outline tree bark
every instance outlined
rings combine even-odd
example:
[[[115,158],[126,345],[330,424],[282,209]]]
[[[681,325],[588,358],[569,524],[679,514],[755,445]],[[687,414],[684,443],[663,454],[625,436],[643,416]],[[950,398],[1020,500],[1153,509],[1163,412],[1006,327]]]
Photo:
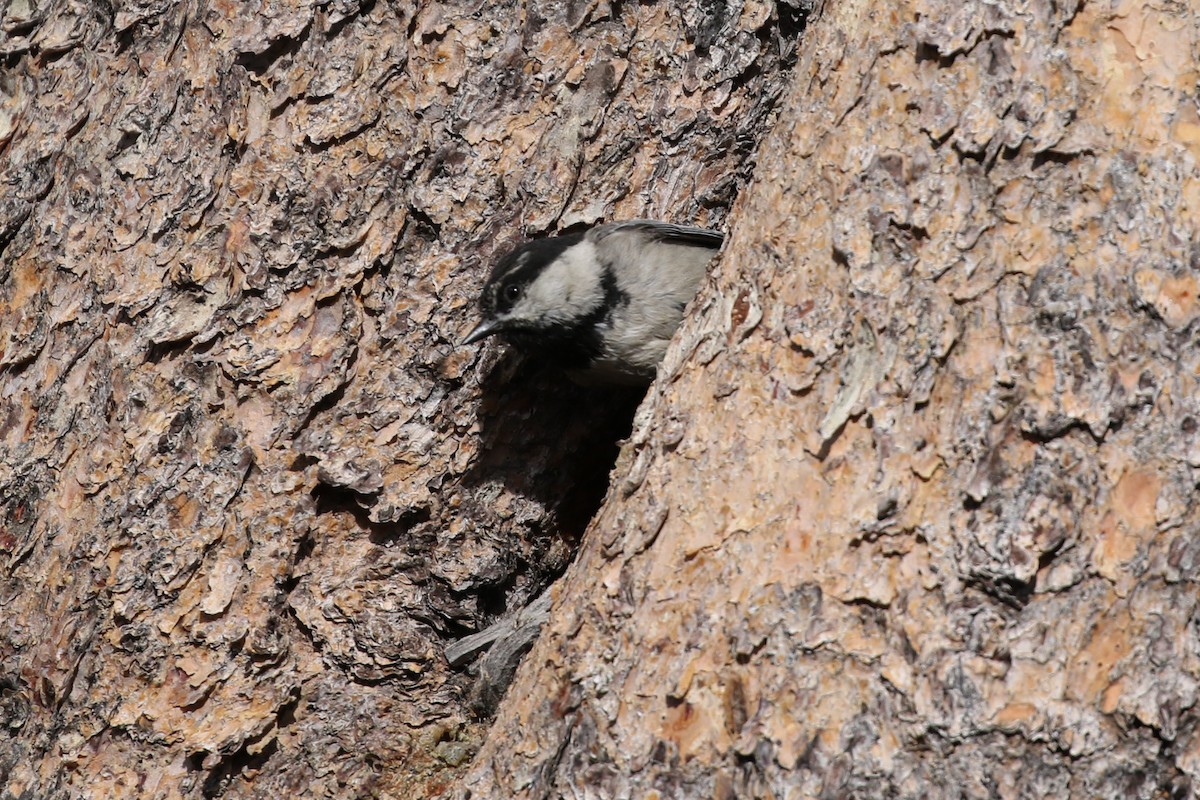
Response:
[[[1200,126],[1195,99],[1200,27],[1194,5],[909,0],[898,3],[825,2],[810,23],[783,110],[759,153],[755,179],[734,205],[725,256],[678,337],[614,474],[614,488],[560,588],[547,627],[522,666],[459,797],[1185,798],[1200,788],[1200,657],[1198,468]]]
[[[750,173],[752,153],[774,113],[795,53],[799,12],[765,3],[420,3],[339,0],[278,2],[6,0],[0,3],[0,713],[0,798],[439,796],[468,764],[487,724],[468,707],[475,676],[446,662],[445,648],[534,599],[565,566],[602,496],[632,400],[586,392],[497,348],[456,348],[474,318],[473,300],[495,256],[522,238],[604,220],[647,216],[718,226]]]

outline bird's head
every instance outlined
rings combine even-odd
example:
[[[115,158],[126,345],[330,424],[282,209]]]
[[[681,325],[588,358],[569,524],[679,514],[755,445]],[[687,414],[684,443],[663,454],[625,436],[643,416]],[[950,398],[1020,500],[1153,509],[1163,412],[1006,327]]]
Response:
[[[573,337],[582,326],[595,322],[594,317],[605,301],[604,266],[597,259],[595,246],[580,233],[535,240],[512,250],[496,264],[482,290],[479,303],[483,318],[462,342],[466,345],[497,334],[519,346],[550,344]]]

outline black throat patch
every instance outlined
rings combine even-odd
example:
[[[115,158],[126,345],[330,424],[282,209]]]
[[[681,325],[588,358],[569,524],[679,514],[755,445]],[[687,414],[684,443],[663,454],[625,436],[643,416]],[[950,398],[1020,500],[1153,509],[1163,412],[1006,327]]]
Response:
[[[581,318],[569,329],[563,330],[561,336],[546,337],[551,341],[552,358],[557,365],[566,369],[583,369],[604,352],[604,337],[612,328],[613,316],[618,309],[629,302],[629,296],[619,288],[611,264],[603,263],[600,281],[604,296],[603,302],[590,313]]]
[[[603,301],[589,313],[566,323],[559,321],[552,325],[508,327],[499,336],[521,350],[555,366],[566,369],[583,369],[603,353],[605,336],[619,307],[628,303],[630,298],[618,287],[612,264],[601,263],[600,283],[603,293]],[[532,241],[510,252],[496,264],[483,290],[480,300],[481,309],[487,316],[502,315],[508,312],[519,299],[521,292],[568,249],[580,243],[584,234],[573,234]]]
[[[573,321],[568,325],[558,325],[533,329],[514,329],[503,332],[501,337],[522,351],[558,368],[570,370],[586,369],[596,358],[603,354],[605,336],[611,328],[613,316],[620,305],[628,302],[628,296],[619,290],[613,272],[606,266],[600,278],[605,300],[591,312]]]

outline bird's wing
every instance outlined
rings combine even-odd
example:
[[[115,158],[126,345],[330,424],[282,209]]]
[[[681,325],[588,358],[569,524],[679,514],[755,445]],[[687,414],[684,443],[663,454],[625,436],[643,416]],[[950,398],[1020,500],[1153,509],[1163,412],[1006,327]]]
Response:
[[[633,220],[599,226],[590,232],[597,241],[616,233],[633,233],[642,235],[654,242],[684,246],[699,247],[715,250],[721,246],[725,235],[719,231],[690,226],[685,226],[651,220]]]

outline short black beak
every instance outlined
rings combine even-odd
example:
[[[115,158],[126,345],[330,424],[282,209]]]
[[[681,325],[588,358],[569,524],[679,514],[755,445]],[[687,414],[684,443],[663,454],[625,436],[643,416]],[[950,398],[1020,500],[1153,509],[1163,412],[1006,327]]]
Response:
[[[502,330],[502,326],[498,321],[485,319],[478,324],[462,341],[460,345],[464,346],[476,342],[493,334],[498,333]]]

